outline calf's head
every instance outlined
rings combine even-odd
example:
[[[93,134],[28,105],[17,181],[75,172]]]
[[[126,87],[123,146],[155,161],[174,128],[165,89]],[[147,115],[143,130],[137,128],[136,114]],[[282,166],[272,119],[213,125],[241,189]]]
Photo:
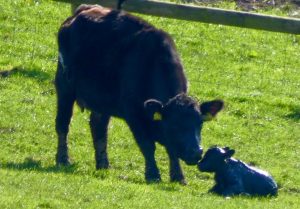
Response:
[[[235,152],[235,150],[231,149],[228,147],[221,148],[217,147],[213,147],[209,149],[208,149],[203,158],[198,165],[199,170],[203,172],[216,172],[217,170],[222,168],[222,165],[224,165],[226,160],[233,156],[233,155]]]
[[[219,111],[223,108],[223,101],[217,100],[205,102],[200,105],[193,99],[185,94],[180,94],[169,100],[166,104],[163,104],[159,101],[151,99],[146,101],[144,105],[147,113],[153,120],[159,122],[161,127],[164,144],[168,152],[183,160],[189,165],[195,165],[200,160],[203,151],[200,145],[201,143],[201,131],[203,123],[210,120],[216,116]]]

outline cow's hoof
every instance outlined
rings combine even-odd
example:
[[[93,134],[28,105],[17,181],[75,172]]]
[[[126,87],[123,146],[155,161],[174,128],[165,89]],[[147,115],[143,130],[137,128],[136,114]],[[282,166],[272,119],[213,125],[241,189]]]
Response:
[[[152,173],[147,173],[145,174],[145,178],[147,183],[156,183],[161,182],[161,178],[159,172],[154,172]]]
[[[104,159],[100,160],[96,160],[96,168],[97,170],[104,169],[108,169],[110,167],[108,159]]]
[[[96,163],[96,169],[98,170],[102,169],[106,169],[110,168],[110,165],[108,160],[104,160],[106,161],[103,161]]]
[[[184,177],[180,176],[181,177],[171,177],[171,180],[169,181],[173,182],[177,182],[182,185],[187,185],[187,182]]]
[[[56,157],[56,165],[59,166],[67,166],[71,165],[71,163],[68,157],[66,156],[62,157]]]
[[[71,162],[69,161],[57,161],[56,164],[58,166],[70,166],[71,164]]]
[[[161,178],[160,177],[158,178],[147,178],[146,180],[147,184],[151,184],[160,183],[161,182]]]
[[[110,165],[96,165],[96,170],[109,169],[110,167]]]
[[[184,186],[187,185],[187,181],[184,179],[183,179],[179,181],[180,184]]]

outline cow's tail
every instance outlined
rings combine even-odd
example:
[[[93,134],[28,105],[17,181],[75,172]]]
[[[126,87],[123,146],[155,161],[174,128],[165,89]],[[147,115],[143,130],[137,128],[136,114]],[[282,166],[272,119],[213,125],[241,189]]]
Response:
[[[122,4],[127,0],[118,0],[117,5],[117,10],[122,10]]]
[[[59,56],[59,61],[60,63],[63,67],[66,72],[68,64],[68,63],[66,54],[67,55],[70,48],[70,27],[72,27],[72,24],[79,14],[83,11],[88,10],[95,7],[102,7],[98,5],[94,5],[82,4],[76,8],[72,16],[66,19],[62,25],[59,31],[58,36]]]
[[[59,48],[58,55],[58,65],[63,74],[66,76],[67,80],[70,80],[71,78],[71,74],[69,66],[68,57],[68,53],[70,45],[70,39],[69,28],[67,27],[61,27],[58,34],[58,50]]]

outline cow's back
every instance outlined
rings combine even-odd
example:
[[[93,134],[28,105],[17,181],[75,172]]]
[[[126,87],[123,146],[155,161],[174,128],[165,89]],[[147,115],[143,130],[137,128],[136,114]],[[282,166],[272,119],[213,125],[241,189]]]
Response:
[[[104,67],[111,67],[110,63],[115,63],[118,57],[113,57],[110,55],[115,55],[119,53],[122,47],[133,38],[135,33],[137,33],[145,28],[152,27],[146,23],[138,21],[138,19],[128,15],[124,15],[122,12],[97,6],[81,7],[76,10],[74,15],[66,20],[61,27],[58,35],[59,47],[59,51],[64,54],[64,58],[68,60],[69,55],[70,56],[69,63],[65,64],[76,65],[80,71],[88,71],[81,68],[88,66],[98,67],[102,67],[97,69],[97,71],[105,69],[102,65],[107,65]]]
[[[65,68],[69,72],[71,79],[75,80],[77,101],[83,106],[93,110],[102,111],[107,111],[111,110],[112,114],[121,115],[122,105],[127,102],[134,104],[142,104],[146,99],[153,98],[158,99],[164,102],[179,93],[186,92],[187,89],[186,82],[181,63],[178,56],[173,42],[169,35],[138,18],[119,11],[106,9],[99,6],[94,6],[90,7],[78,9],[74,15],[66,20],[60,29],[58,38],[59,44],[59,49]]]

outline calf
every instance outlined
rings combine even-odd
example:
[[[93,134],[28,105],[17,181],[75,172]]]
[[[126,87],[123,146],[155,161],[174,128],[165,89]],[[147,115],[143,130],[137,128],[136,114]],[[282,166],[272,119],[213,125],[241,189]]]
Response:
[[[187,82],[181,62],[175,48],[174,42],[167,33],[154,27],[141,19],[123,12],[94,5],[80,5],[72,17],[67,18],[61,27],[58,34],[59,56],[58,67],[55,80],[57,96],[57,106],[56,129],[58,136],[58,146],[56,158],[57,164],[68,165],[69,161],[67,139],[74,101],[83,109],[91,110],[90,124],[95,151],[96,169],[109,168],[109,163],[107,153],[107,129],[111,116],[124,119],[129,126],[145,159],[145,177],[147,181],[155,181],[160,180],[160,174],[154,157],[156,141],[166,148],[170,161],[170,176],[172,181],[186,182],[179,163],[179,158],[190,165],[194,165],[201,159],[202,151],[200,145],[202,124],[217,114],[223,108],[223,101],[217,100],[205,102],[200,105],[192,98],[187,95]]]
[[[264,196],[269,195],[277,195],[277,185],[272,177],[266,172],[250,166],[246,164],[241,161],[231,158],[235,152],[234,150],[227,147],[223,148],[215,147],[211,147],[205,154],[203,158],[198,165],[199,170],[205,172],[215,172],[215,178],[216,184],[210,191],[221,195],[228,196],[236,195],[241,194],[256,195],[260,195]]]

